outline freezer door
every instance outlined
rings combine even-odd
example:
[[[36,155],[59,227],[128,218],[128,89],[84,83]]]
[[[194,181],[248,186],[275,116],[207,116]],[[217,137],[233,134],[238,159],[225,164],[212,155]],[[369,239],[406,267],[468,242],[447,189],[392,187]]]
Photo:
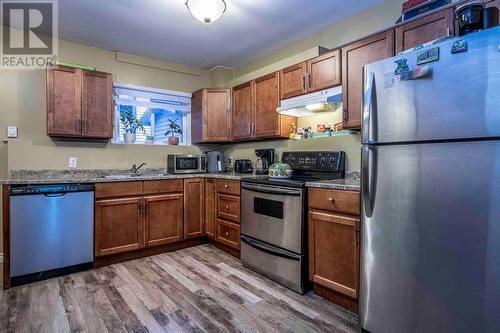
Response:
[[[362,125],[362,143],[387,143],[469,138],[496,137],[500,136],[500,27],[460,38],[468,43],[468,52],[451,54],[452,45],[460,39],[454,39],[423,49],[382,61],[365,67],[365,89]],[[422,65],[417,66],[417,55],[438,46],[439,60]],[[406,58],[410,73],[395,75],[396,61]]]
[[[371,147],[364,146],[362,174],[364,178],[362,190],[362,255],[360,303],[360,317],[363,328],[373,333],[408,332],[500,332],[500,208],[500,141],[477,141],[471,142],[436,143]]]

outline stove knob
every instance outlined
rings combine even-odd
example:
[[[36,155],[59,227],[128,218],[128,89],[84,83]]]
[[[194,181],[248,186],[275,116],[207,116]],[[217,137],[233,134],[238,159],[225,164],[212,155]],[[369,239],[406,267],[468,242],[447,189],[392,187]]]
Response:
[[[335,158],[330,158],[330,163],[333,163],[331,164],[335,163]]]
[[[326,158],[324,157],[321,158],[321,163],[325,163],[326,162]]]

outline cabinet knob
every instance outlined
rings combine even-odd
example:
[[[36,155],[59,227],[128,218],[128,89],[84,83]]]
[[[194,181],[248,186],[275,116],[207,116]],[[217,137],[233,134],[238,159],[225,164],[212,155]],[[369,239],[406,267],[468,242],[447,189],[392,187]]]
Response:
[[[331,197],[327,199],[329,200],[328,201],[333,204],[335,201],[336,200],[332,197]]]
[[[225,236],[228,236],[229,234],[229,232],[227,230],[225,233]]]
[[[228,186],[227,183],[226,185],[225,183],[224,188],[226,188],[227,190]]]
[[[226,210],[229,210],[229,206],[227,205],[225,206]]]

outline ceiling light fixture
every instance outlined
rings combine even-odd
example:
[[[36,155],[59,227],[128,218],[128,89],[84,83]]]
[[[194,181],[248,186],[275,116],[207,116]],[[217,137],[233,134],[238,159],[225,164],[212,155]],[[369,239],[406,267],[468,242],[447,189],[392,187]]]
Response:
[[[220,19],[226,10],[226,4],[224,0],[186,0],[185,4],[193,16],[200,21],[207,24],[212,23]]]

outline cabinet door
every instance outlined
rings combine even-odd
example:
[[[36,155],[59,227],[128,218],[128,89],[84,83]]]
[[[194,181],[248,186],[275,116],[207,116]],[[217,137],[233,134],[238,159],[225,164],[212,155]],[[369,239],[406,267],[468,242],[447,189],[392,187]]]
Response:
[[[254,123],[255,125],[254,136],[258,138],[269,137],[275,137],[280,136],[280,115],[276,112],[276,108],[280,106],[279,91],[279,71],[255,80],[255,94],[254,98],[255,108],[255,114]]]
[[[95,256],[97,257],[139,249],[144,247],[144,222],[142,214],[142,199],[138,197],[133,198],[101,200],[95,202]]]
[[[82,118],[81,102],[82,86],[82,70],[74,68],[62,66],[52,66],[47,69],[47,135],[52,136],[82,136],[81,122]]]
[[[357,300],[359,288],[359,219],[354,217],[346,217],[342,215],[329,214],[312,211],[309,214],[309,270],[310,278],[313,282],[348,296]]]
[[[184,238],[187,239],[203,236],[204,212],[204,183],[203,179],[193,178],[195,179],[184,179]]]
[[[215,228],[217,211],[216,210],[216,202],[217,198],[216,189],[216,179],[205,179],[205,234],[210,238],[215,239]]]
[[[225,142],[230,140],[231,112],[231,89],[218,89],[203,89],[203,113],[202,117],[203,129],[203,142]]]
[[[405,50],[410,49],[420,44],[431,41],[444,36],[449,36],[454,34],[454,12],[453,8],[449,8],[430,15],[424,16],[423,17],[402,25],[396,28],[396,54]]]
[[[285,99],[304,94],[307,92],[306,83],[306,74],[307,66],[306,62],[304,62],[285,68],[280,71],[280,98]]]
[[[146,246],[148,247],[166,244],[176,242],[183,239],[183,195],[179,193],[177,194],[151,196],[144,197],[145,211],[145,228]]]
[[[342,66],[343,108],[344,106],[343,117],[344,127],[358,129],[361,127],[361,117],[364,80],[363,69],[365,65],[390,57],[394,56],[394,30],[389,30],[375,35],[342,48]]]
[[[83,136],[95,138],[112,138],[113,130],[112,83],[112,75],[107,73],[83,70],[82,93],[82,132]]]
[[[233,99],[232,134],[233,140],[242,140],[251,138],[253,134],[253,123],[254,105],[253,100],[254,98],[253,81],[251,81],[233,88]]]
[[[314,58],[307,61],[308,83],[308,92],[312,92],[336,86],[341,84],[340,50],[336,50]]]

